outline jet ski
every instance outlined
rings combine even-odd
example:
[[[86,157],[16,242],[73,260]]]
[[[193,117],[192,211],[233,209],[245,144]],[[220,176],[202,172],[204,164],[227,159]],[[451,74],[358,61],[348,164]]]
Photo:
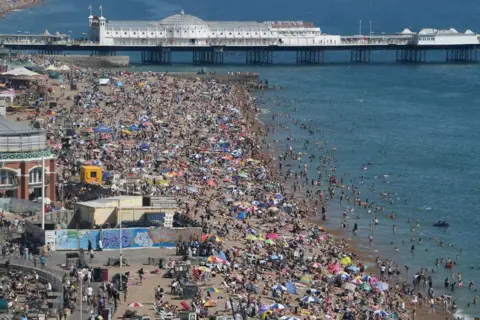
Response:
[[[438,221],[437,223],[433,224],[433,227],[449,227],[449,223],[448,223],[445,221]]]

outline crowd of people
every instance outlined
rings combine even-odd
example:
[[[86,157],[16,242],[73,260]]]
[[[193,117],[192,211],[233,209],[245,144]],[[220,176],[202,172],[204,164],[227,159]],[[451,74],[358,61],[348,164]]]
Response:
[[[3,17],[9,13],[10,11],[18,9],[18,10],[26,8],[37,4],[43,2],[40,0],[4,0],[0,1],[0,17]]]

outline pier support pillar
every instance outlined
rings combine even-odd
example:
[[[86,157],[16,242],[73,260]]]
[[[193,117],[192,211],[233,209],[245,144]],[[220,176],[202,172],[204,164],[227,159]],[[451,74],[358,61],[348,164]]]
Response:
[[[41,49],[43,50],[39,50],[39,54],[44,55],[61,55],[63,54],[62,50],[48,49]]]
[[[273,51],[267,50],[249,50],[247,51],[246,52],[246,63],[249,64],[261,64],[263,65],[268,64],[272,64],[273,62]]]
[[[296,54],[296,63],[299,64],[320,64],[324,63],[324,50],[308,50],[304,51],[297,51]]]
[[[356,48],[351,50],[351,62],[358,63],[369,63],[371,59],[371,50],[368,48]]]
[[[412,48],[403,48],[401,49],[397,49],[396,52],[396,60],[397,62],[410,63],[422,63],[426,62],[426,50],[424,49]]]
[[[116,56],[116,51],[109,50],[108,48],[106,49],[94,50],[91,52],[91,56]]]
[[[170,48],[156,48],[152,50],[141,51],[141,60],[142,64],[158,64],[162,65],[167,64],[171,64],[171,52]]]
[[[458,47],[460,48],[455,48],[447,49],[446,52],[446,61],[449,62],[473,62],[477,60],[477,48],[475,47]]]
[[[214,48],[213,52],[212,50],[204,51],[200,51],[194,50],[193,53],[193,63],[196,64],[223,64],[224,59],[224,55],[223,48]]]

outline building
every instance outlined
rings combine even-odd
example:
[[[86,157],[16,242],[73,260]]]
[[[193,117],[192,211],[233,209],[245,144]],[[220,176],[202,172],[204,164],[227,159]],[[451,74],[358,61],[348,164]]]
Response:
[[[111,21],[102,16],[89,15],[90,40],[97,42],[101,45],[117,46],[177,46],[200,47],[210,46],[214,47],[233,46],[285,46],[330,45],[340,44],[340,35],[321,34],[321,29],[308,22],[298,21],[269,21],[265,22],[243,21],[205,21],[195,16],[187,14],[182,10],[179,14],[173,15],[159,21]]]
[[[424,28],[418,32],[417,37],[417,44],[420,45],[479,45],[478,36],[471,31],[472,30],[467,30],[463,33],[459,32],[453,28],[446,30],[440,30],[429,28]]]
[[[75,203],[75,220],[81,224],[81,228],[96,226],[103,226],[107,224],[110,226],[117,226],[121,221],[126,222],[151,221],[155,220],[161,223],[164,228],[173,228],[173,214],[178,211],[177,201],[171,197],[154,197],[132,196],[119,196],[113,197],[84,202],[79,202]]]
[[[45,196],[54,202],[56,193],[55,186],[56,181],[55,166],[55,160],[53,154],[49,151],[45,134],[43,131],[35,129],[22,123],[9,121],[0,116],[0,191],[4,196],[9,197],[31,200],[41,197],[42,191],[42,163],[44,160],[45,166]]]

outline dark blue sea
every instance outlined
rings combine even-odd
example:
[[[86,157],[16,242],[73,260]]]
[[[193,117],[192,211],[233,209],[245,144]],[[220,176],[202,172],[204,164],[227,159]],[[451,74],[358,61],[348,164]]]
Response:
[[[435,268],[435,259],[449,257],[457,262],[454,271],[463,273],[464,288],[454,292],[461,310],[458,314],[470,318],[480,315],[480,306],[465,307],[478,293],[468,289],[468,282],[474,281],[476,287],[480,286],[479,232],[480,218],[480,169],[478,156],[480,149],[480,64],[442,64],[443,55],[430,55],[437,63],[417,65],[400,65],[394,63],[395,54],[374,53],[370,65],[353,65],[341,62],[349,60],[349,55],[327,54],[325,66],[295,66],[293,57],[281,54],[273,58],[282,65],[270,66],[249,66],[241,64],[243,56],[226,57],[231,64],[207,69],[216,72],[239,71],[255,71],[272,84],[281,86],[283,90],[260,92],[258,96],[269,101],[260,107],[270,110],[263,120],[268,123],[271,114],[288,112],[294,117],[318,128],[317,138],[335,155],[338,178],[348,173],[345,179],[346,185],[351,179],[357,183],[364,177],[360,198],[378,202],[380,192],[388,192],[393,203],[384,202],[387,213],[396,212],[395,222],[379,214],[380,225],[372,231],[368,226],[373,215],[362,209],[354,211],[360,216],[358,242],[373,257],[379,255],[393,257],[401,266],[407,263],[412,271],[422,267]],[[408,27],[415,31],[425,27],[441,29],[455,28],[461,32],[468,28],[480,33],[480,2],[472,0],[421,2],[411,0],[397,1],[362,0],[288,1],[284,0],[242,1],[221,0],[198,1],[121,1],[105,0],[101,3],[91,2],[95,10],[102,3],[105,18],[115,20],[158,20],[184,9],[188,13],[209,20],[310,20],[328,34],[359,34],[359,20],[363,21],[363,33],[368,34],[371,20],[373,33],[396,33]],[[45,5],[13,13],[0,21],[0,33],[40,33],[47,29],[51,32],[71,32],[73,37],[81,37],[88,27],[88,2],[77,0],[47,0]],[[132,70],[146,70],[199,71],[197,66],[182,64],[175,66],[135,66]],[[434,277],[438,295],[442,292],[443,279],[451,273],[440,267]],[[314,139],[292,123],[288,123],[295,138]],[[328,223],[333,227],[340,227],[341,208],[337,206],[337,213],[332,212]],[[288,132],[280,130],[273,139],[281,139],[278,148],[285,149]],[[451,224],[448,230],[433,228],[432,224],[439,220],[446,220]],[[414,255],[410,251],[410,237],[422,238],[423,244],[417,245]],[[412,234],[407,218],[420,220],[420,227]],[[447,245],[443,248],[429,238],[439,237]],[[369,233],[375,238],[373,247],[366,245]],[[398,234],[392,235],[392,224],[398,225]],[[184,63],[190,56],[179,57]],[[400,247],[398,252],[393,250],[394,246]],[[316,163],[309,167],[314,170]]]

